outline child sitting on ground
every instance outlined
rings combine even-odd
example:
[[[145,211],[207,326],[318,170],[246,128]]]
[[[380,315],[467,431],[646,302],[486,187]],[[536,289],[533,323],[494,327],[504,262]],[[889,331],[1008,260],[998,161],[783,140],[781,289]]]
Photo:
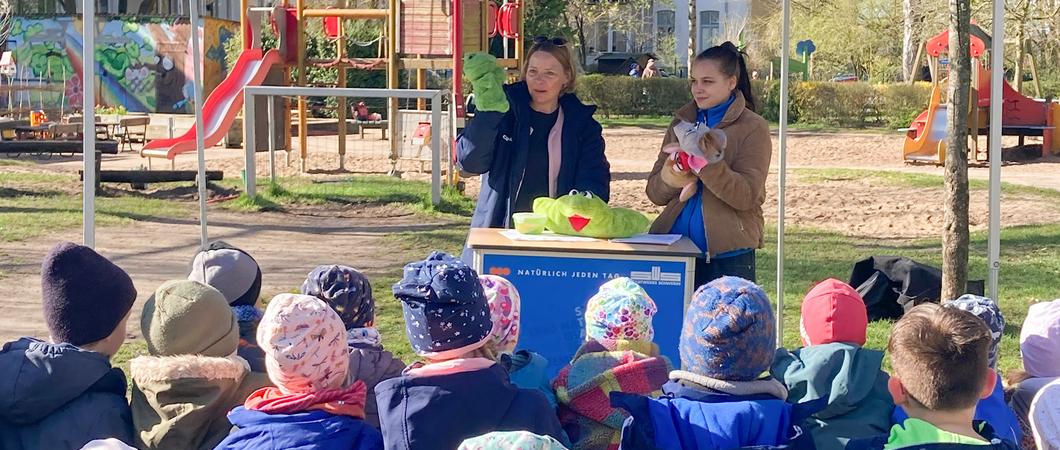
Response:
[[[889,433],[870,438],[850,440],[848,450],[913,448],[920,449],[995,449],[1017,450],[1017,443],[999,438],[990,424],[974,419],[976,405],[993,392],[996,376],[989,364],[989,354],[992,337],[986,325],[973,314],[956,308],[945,308],[935,303],[925,303],[912,308],[893,326],[887,349],[893,370],[887,385],[896,405],[903,407],[910,417],[893,426]]]
[[[653,342],[654,334],[652,319],[657,312],[655,303],[642,288],[629,278],[622,277],[611,280],[601,286],[596,294],[588,300],[585,313],[586,341],[576,353],[569,364],[560,371],[553,383],[560,406],[559,419],[575,450],[618,450],[622,426],[628,415],[622,409],[611,406],[609,396],[613,392],[647,395],[658,394],[672,367],[668,359],[660,354],[658,347]]]
[[[365,421],[379,429],[379,420],[374,392],[375,386],[381,381],[399,376],[405,367],[405,363],[383,348],[380,334],[374,326],[375,312],[375,301],[369,281],[362,273],[350,267],[338,265],[327,265],[318,267],[309,273],[301,288],[302,294],[313,296],[322,300],[338,313],[345,327],[349,358],[348,378],[351,383],[356,379],[365,383],[368,393],[365,409]]]
[[[477,275],[468,265],[443,252],[434,252],[425,260],[405,265],[403,278],[393,286],[393,294],[402,304],[408,339],[414,351],[426,361],[410,365],[402,376],[381,382],[375,387],[385,448],[392,450],[429,450],[457,448],[464,439],[495,431],[524,430],[562,440],[562,433],[554,412],[543,395],[535,390],[521,389],[511,384],[506,370],[495,362],[496,353],[490,344],[492,324],[488,305]]]
[[[264,355],[256,340],[255,335],[262,312],[256,307],[261,288],[262,276],[258,263],[246,252],[223,241],[215,241],[204,250],[195,255],[188,279],[213,287],[223,294],[230,305],[238,321],[240,330],[239,355],[247,361],[254,372],[265,373]]]
[[[7,450],[37,449],[76,450],[93,440],[115,438],[127,444],[133,444],[132,419],[126,396],[126,380],[123,371],[112,366],[109,360],[120,348],[126,337],[126,321],[137,295],[133,282],[126,272],[88,247],[62,242],[52,248],[41,265],[42,299],[43,313],[50,335],[50,343],[27,337],[5,344],[0,352],[0,432],[0,448]]]
[[[1020,348],[1024,370],[1011,372],[1007,374],[1010,381],[1009,406],[1013,409],[1021,428],[1023,438],[1021,446],[1025,449],[1033,449],[1035,444],[1030,425],[1029,414],[1033,399],[1043,387],[1060,378],[1060,299],[1032,304],[1022,325],[1020,336]]]
[[[244,401],[251,392],[270,383],[264,374],[251,372],[246,361],[236,355],[239,342],[239,327],[226,299],[219,291],[198,282],[186,280],[174,280],[162,284],[144,305],[141,321],[141,330],[150,356],[140,356],[130,361],[130,373],[133,383],[131,402],[137,445],[141,449],[212,449],[228,435],[232,426],[225,415]]]
[[[1003,386],[1000,375],[996,375],[996,380],[991,395],[979,401],[976,407],[974,419],[984,421],[991,425],[998,437],[1017,443],[1021,443],[1022,435],[1018,421],[1012,409],[1006,404]],[[990,369],[996,369],[998,351],[1005,325],[1005,321],[999,308],[995,302],[987,298],[969,294],[965,294],[957,299],[943,304],[944,307],[952,307],[972,313],[985,323],[990,331],[992,339],[988,354]],[[908,416],[904,409],[900,406],[894,410],[893,423],[902,424]]]
[[[792,425],[800,422],[791,405],[785,402],[787,392],[783,384],[768,376],[767,371],[774,355],[776,336],[772,309],[765,293],[756,284],[741,278],[727,276],[712,281],[697,290],[687,307],[679,347],[683,369],[670,372],[670,380],[663,388],[664,396],[654,399],[641,395],[612,394],[612,403],[629,411],[631,416],[623,426],[622,449],[700,450],[788,444],[793,430]]]
[[[479,280],[482,285],[490,310],[493,327],[491,344],[499,354],[500,361],[508,370],[511,383],[521,388],[538,390],[543,393],[553,407],[556,407],[556,398],[547,374],[548,360],[539,354],[526,350],[515,351],[520,333],[520,298],[519,293],[513,284],[505,278],[495,275],[480,275]]]
[[[382,435],[364,421],[366,390],[364,383],[359,380],[347,385],[348,356],[343,323],[335,311],[315,297],[293,294],[279,294],[270,301],[259,326],[257,339],[265,353],[268,376],[276,387],[263,388],[251,394],[241,406],[235,408],[227,417],[236,428],[216,449],[307,449],[378,450],[383,448]]]
[[[829,279],[820,283],[808,292],[801,305],[800,332],[805,347],[791,351],[782,348],[777,350],[770,373],[788,388],[787,402],[794,404],[825,400],[820,410],[799,424],[813,439],[817,450],[842,450],[851,438],[869,437],[887,432],[891,425],[891,415],[894,405],[887,388],[888,375],[881,370],[883,352],[864,348],[868,321],[865,303],[855,289],[839,280]]]

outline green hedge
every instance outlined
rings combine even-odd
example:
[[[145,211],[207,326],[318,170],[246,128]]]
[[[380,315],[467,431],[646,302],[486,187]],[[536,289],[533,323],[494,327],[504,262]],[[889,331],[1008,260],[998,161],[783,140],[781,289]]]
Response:
[[[613,115],[630,116],[655,115],[669,115],[689,101],[690,97],[687,80],[668,78],[653,78],[643,79],[626,76],[609,76],[597,74],[578,77],[577,94],[584,102],[597,105],[598,112],[608,117]]]
[[[791,85],[789,123],[807,123],[848,127],[880,126],[894,128],[907,127],[914,117],[926,108],[930,90],[929,85],[810,82],[796,82]],[[598,106],[598,112],[605,116],[668,116],[681,106],[691,100],[687,80],[675,78],[638,79],[626,76],[609,76],[595,74],[579,77],[577,93],[583,101]],[[779,119],[779,81],[755,80],[752,85],[759,113],[768,120],[775,122]]]

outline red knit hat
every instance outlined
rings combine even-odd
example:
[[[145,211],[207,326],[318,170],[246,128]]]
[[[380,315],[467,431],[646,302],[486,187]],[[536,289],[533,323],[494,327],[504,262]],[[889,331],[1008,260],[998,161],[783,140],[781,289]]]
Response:
[[[849,285],[836,279],[827,279],[810,290],[803,300],[801,308],[800,333],[804,345],[819,345],[837,342],[852,343],[860,346],[865,344],[868,319],[865,304],[858,292]]]

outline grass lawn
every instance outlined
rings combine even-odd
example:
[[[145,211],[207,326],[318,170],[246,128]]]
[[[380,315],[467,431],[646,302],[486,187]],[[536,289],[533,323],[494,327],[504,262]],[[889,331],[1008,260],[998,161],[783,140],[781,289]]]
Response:
[[[0,241],[8,242],[21,240],[60,230],[79,228],[83,220],[82,210],[83,202],[80,189],[81,182],[75,175],[35,173],[5,172],[0,174],[0,230]],[[192,210],[191,205],[172,201],[134,196],[111,197],[107,196],[96,196],[96,223],[101,226],[123,224],[152,217],[184,217]],[[6,166],[9,161],[2,160]]]
[[[244,194],[237,200],[220,204],[225,208],[236,211],[249,212],[268,210],[280,210],[287,206],[298,204],[320,205],[330,203],[341,205],[376,204],[387,204],[396,203],[405,204],[422,213],[439,213],[470,217],[474,207],[474,201],[449,188],[443,188],[441,204],[435,206],[430,203],[430,186],[429,182],[411,181],[404,181],[394,177],[382,176],[353,176],[347,178],[325,181],[294,177],[278,179],[277,184],[259,184],[259,193],[253,200]],[[227,187],[242,188],[242,183],[233,180],[221,183]]]
[[[250,211],[304,204],[404,204],[425,214],[443,214],[459,226],[424,232],[394,234],[386,238],[403,261],[417,260],[436,249],[458,254],[463,244],[467,219],[473,208],[473,201],[447,190],[442,207],[434,208],[426,200],[430,185],[422,182],[406,182],[387,177],[352,177],[334,182],[322,182],[299,178],[282,180],[281,186],[263,186],[263,193],[253,202],[247,199],[227,203],[223,207]],[[845,281],[854,262],[870,255],[904,255],[935,266],[941,266],[939,239],[903,240],[876,240],[855,238],[808,228],[789,227],[786,239],[784,318],[785,344],[797,346],[799,305],[802,296],[813,284],[831,276]],[[1002,231],[1001,304],[1008,324],[1002,343],[999,366],[1002,371],[1019,368],[1018,331],[1030,303],[1060,297],[1056,281],[1060,276],[1060,224],[1008,228]],[[0,241],[14,241],[65,228],[76,228],[81,222],[81,199],[70,186],[79,184],[75,176],[52,174],[0,173]],[[102,224],[124,223],[147,217],[178,216],[192,212],[193,203],[137,197],[99,197],[97,220]],[[390,296],[390,286],[400,278],[400,269],[373,278],[378,300],[377,324],[383,334],[386,347],[409,362],[414,357],[404,336],[404,325],[398,302]],[[928,175],[850,170],[803,170],[799,174],[819,178],[857,176],[925,186],[937,186],[942,178]],[[758,252],[758,279],[771,297],[775,296],[775,231],[770,227],[765,248]],[[971,279],[986,278],[986,233],[973,233],[971,253]],[[868,347],[884,349],[891,323],[870,324]],[[114,360],[121,367],[129,358],[146,351],[142,340],[127,343]],[[1006,184],[1005,190],[1060,198],[1056,192]],[[973,180],[972,189],[986,188]]]
[[[817,169],[800,168],[792,170],[799,175],[800,181],[813,184],[831,180],[856,179],[870,179],[875,182],[912,187],[939,188],[944,187],[944,178],[938,175],[886,170],[850,169],[839,168]],[[1003,194],[1018,194],[1038,196],[1046,200],[1060,201],[1060,191],[1052,189],[1002,182],[1001,187]],[[981,179],[969,179],[969,189],[973,191],[988,191],[990,181]]]

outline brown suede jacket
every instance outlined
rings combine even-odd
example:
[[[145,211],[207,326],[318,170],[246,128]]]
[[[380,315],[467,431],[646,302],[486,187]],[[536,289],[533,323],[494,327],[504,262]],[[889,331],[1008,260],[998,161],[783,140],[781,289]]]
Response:
[[[703,214],[710,256],[744,248],[762,248],[764,223],[762,205],[765,200],[765,185],[771,159],[772,145],[768,124],[763,118],[746,107],[745,98],[737,91],[735,99],[720,123],[715,127],[724,131],[727,139],[723,160],[705,167],[697,176],[703,187],[702,196]],[[661,173],[670,155],[661,151],[648,179],[646,194],[652,202],[665,208],[650,228],[652,233],[668,233],[685,205],[679,198],[680,187],[668,186]],[[678,140],[672,127],[681,120],[696,122],[698,109],[692,101],[678,110],[664,138],[663,146]]]

